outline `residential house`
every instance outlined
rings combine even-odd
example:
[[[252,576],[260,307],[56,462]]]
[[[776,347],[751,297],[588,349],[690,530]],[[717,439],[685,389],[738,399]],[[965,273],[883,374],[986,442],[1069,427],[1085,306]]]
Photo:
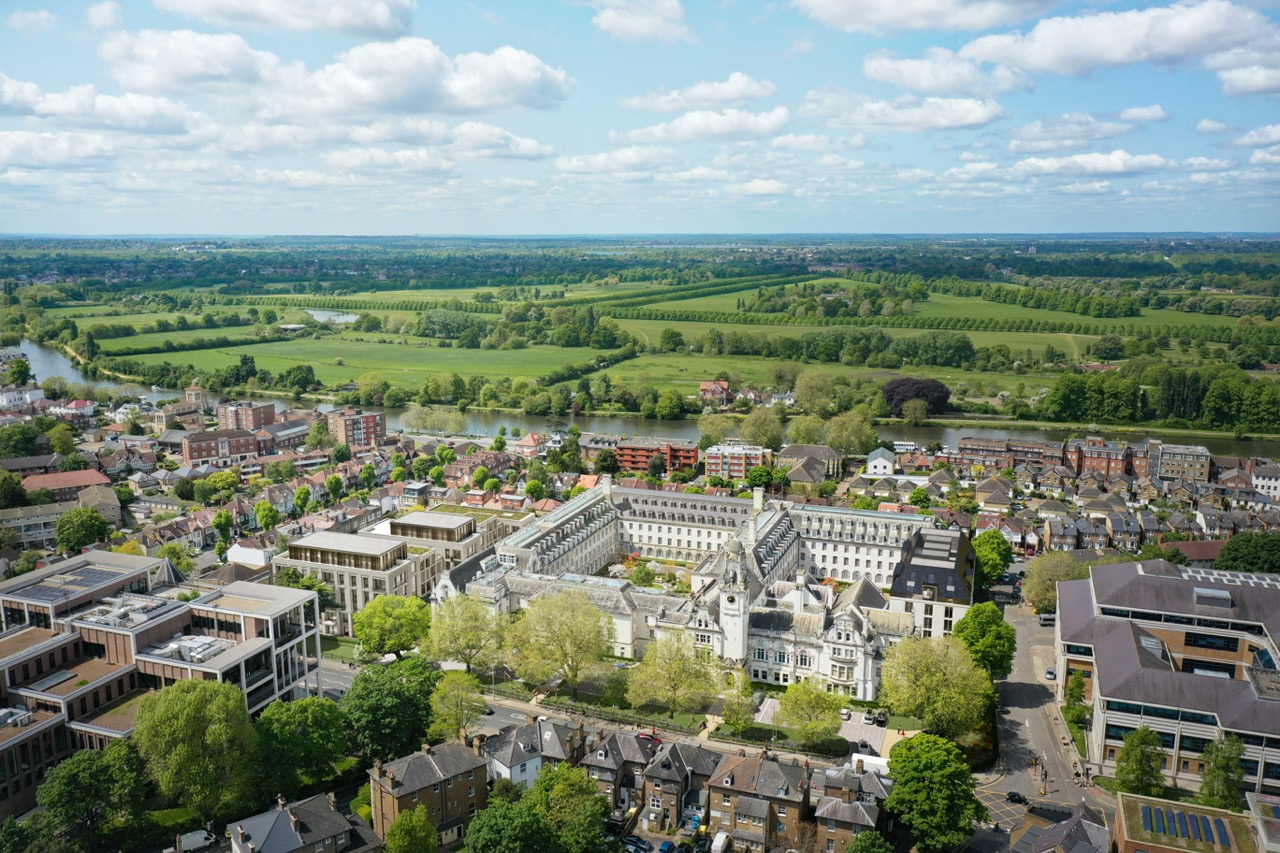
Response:
[[[808,818],[808,770],[793,758],[790,764],[762,755],[724,755],[713,771],[709,783],[709,826],[711,832],[726,832],[734,849],[761,853],[772,850],[798,830],[800,823]]]
[[[290,804],[280,795],[276,808],[248,818],[229,822],[227,832],[230,837],[232,853],[375,853],[382,850],[382,842],[362,820],[356,816],[344,817],[337,809],[333,794],[313,796]]]
[[[858,758],[853,764],[830,768],[814,768],[809,779],[809,799],[816,825],[818,848],[834,853],[843,853],[854,836],[863,832],[880,830],[886,823],[885,803],[892,789],[892,780],[878,771],[866,768],[863,758]]]
[[[642,733],[630,731],[618,731],[610,734],[586,753],[579,763],[595,783],[615,814],[621,815],[634,806],[640,806],[644,789],[644,773],[659,748],[652,738],[642,737]]]
[[[693,743],[669,742],[661,746],[644,772],[639,824],[647,832],[658,833],[679,826],[687,819],[696,816],[705,821],[709,781],[721,758],[720,754]]]
[[[464,840],[471,819],[488,804],[488,762],[482,754],[478,743],[472,748],[453,742],[434,747],[424,744],[420,751],[387,763],[376,761],[369,772],[373,828],[378,837],[385,839],[388,830],[402,812],[425,805],[429,819],[439,832],[441,846]]]
[[[892,452],[884,448],[876,448],[867,455],[866,474],[871,479],[890,476],[895,473],[896,458]]]
[[[731,395],[729,383],[724,380],[705,380],[700,382],[699,389],[699,397],[704,404],[719,407],[726,405]]]
[[[565,762],[576,766],[586,755],[586,733],[581,722],[575,727],[542,719],[508,730],[483,742],[482,753],[488,759],[489,779],[506,778],[517,784],[529,788],[536,780],[544,767]]]
[[[546,437],[540,433],[531,431],[516,439],[509,440],[507,444],[511,453],[524,459],[532,459],[544,453],[546,449]]]
[[[799,464],[809,459],[815,459],[820,460],[826,479],[838,479],[843,473],[843,458],[841,454],[828,446],[819,444],[815,445],[793,444],[785,447],[775,455],[776,463],[779,467]]]
[[[1083,804],[1064,806],[1053,803],[1037,802],[1027,808],[1025,815],[1017,828],[1010,832],[1011,853],[1107,853],[1111,848],[1110,832],[1103,818]]]
[[[111,480],[98,470],[83,469],[83,470],[30,475],[22,480],[22,487],[28,491],[48,489],[52,492],[56,500],[61,502],[74,501],[78,493],[84,489],[93,486],[111,486]]]

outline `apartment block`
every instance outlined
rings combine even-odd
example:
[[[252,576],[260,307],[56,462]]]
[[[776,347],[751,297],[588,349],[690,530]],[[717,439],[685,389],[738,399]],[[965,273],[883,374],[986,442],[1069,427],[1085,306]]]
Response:
[[[246,401],[239,401],[218,404],[215,411],[218,429],[223,430],[245,430],[252,431],[276,423],[276,411],[274,403],[257,403]]]
[[[307,679],[318,687],[319,643],[316,593],[236,581],[187,603],[176,599],[177,588],[163,584],[174,579],[165,561],[110,552],[91,552],[0,583],[0,672],[0,720],[0,817],[23,813],[35,806],[34,791],[48,767],[80,748],[96,748],[132,732],[140,698],[147,692],[190,678],[231,682],[245,692],[247,709],[254,714],[279,697],[303,695]]]
[[[728,479],[740,480],[745,478],[748,472],[755,467],[772,465],[773,455],[770,449],[756,446],[733,444],[712,446],[704,452],[704,471],[707,476],[718,476]]]
[[[379,595],[427,596],[443,566],[441,555],[433,549],[412,549],[404,539],[388,536],[321,531],[309,534],[290,543],[286,552],[272,559],[272,578],[285,567],[295,569],[304,575],[318,575],[333,592],[337,608],[325,611],[322,626],[325,634],[350,634],[354,615]]]
[[[1164,480],[1186,480],[1199,483],[1210,482],[1212,469],[1212,457],[1208,449],[1202,446],[1168,444],[1152,442],[1153,446],[1158,444],[1158,466],[1155,473],[1158,478]]]
[[[1280,794],[1280,649],[1275,638],[1280,628],[1280,578],[1267,574],[1229,573],[1178,566],[1158,560],[1094,568],[1088,579],[1059,583],[1056,628],[1057,666],[1064,683],[1077,672],[1083,677],[1087,700],[1093,707],[1093,723],[1087,734],[1087,765],[1092,772],[1112,775],[1125,735],[1145,724],[1156,732],[1165,751],[1164,776],[1170,785],[1197,790],[1206,766],[1202,754],[1209,743],[1229,733],[1243,741],[1245,782],[1251,790]]]
[[[621,470],[646,472],[650,458],[656,454],[662,457],[667,471],[696,467],[698,460],[698,448],[696,442],[674,439],[638,437],[619,440],[614,451]]]
[[[95,486],[111,486],[111,480],[99,470],[85,469],[84,470],[30,475],[23,479],[22,484],[27,491],[42,489],[49,489],[53,494],[56,501],[75,501],[80,491]]]
[[[372,827],[379,837],[385,839],[389,827],[403,811],[415,809],[420,805],[426,806],[429,819],[439,832],[441,846],[465,839],[466,830],[476,813],[487,805],[488,789],[488,761],[481,753],[479,745],[469,748],[457,743],[448,743],[437,747],[423,745],[422,751],[385,763],[377,761],[369,772],[371,783]]]
[[[221,468],[228,468],[258,455],[258,442],[253,432],[237,429],[221,429],[206,432],[190,433],[182,438],[182,453],[183,463],[188,466],[208,464]]]
[[[18,537],[21,548],[52,550],[56,547],[56,523],[63,514],[73,509],[84,507],[97,509],[111,527],[118,527],[121,521],[120,500],[109,485],[96,485],[79,490],[71,500],[54,503],[12,508],[0,510],[0,525],[13,530]]]
[[[380,411],[365,412],[361,409],[348,407],[344,409],[330,412],[326,416],[326,425],[331,437],[339,444],[345,444],[351,448],[378,445],[386,435],[386,425],[385,414]]]

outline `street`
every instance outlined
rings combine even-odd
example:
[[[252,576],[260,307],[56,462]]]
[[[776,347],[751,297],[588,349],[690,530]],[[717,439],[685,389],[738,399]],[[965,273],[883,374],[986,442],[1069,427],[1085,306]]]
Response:
[[[999,725],[1000,756],[995,767],[981,777],[979,796],[990,811],[990,821],[999,825],[1002,832],[979,831],[965,849],[990,853],[1008,846],[1008,832],[1021,825],[1027,806],[1008,802],[1006,798],[1010,790],[1023,794],[1032,804],[1043,802],[1065,807],[1083,802],[1113,820],[1114,805],[1107,797],[1096,795],[1097,788],[1077,786],[1074,744],[1061,742],[1066,730],[1053,724],[1056,682],[1047,681],[1044,670],[1054,664],[1054,628],[1041,626],[1037,616],[1025,605],[1006,605],[1005,619],[1016,628],[1018,640],[1011,676],[998,684],[1001,706]]]

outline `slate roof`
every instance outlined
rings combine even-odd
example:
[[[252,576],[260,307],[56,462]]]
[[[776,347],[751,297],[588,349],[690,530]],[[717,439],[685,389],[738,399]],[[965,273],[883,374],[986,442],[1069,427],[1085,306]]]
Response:
[[[487,767],[487,760],[470,749],[455,743],[451,743],[432,748],[429,752],[417,752],[382,765],[383,776],[379,776],[376,767],[368,772],[374,782],[392,790],[395,796],[401,796],[403,792],[415,791],[468,771]]]
[[[798,764],[783,764],[773,757],[725,755],[711,774],[710,783],[711,788],[727,789],[783,802],[802,803],[806,797],[806,769]]]
[[[327,796],[321,795],[277,808],[231,824],[233,839],[242,838],[246,842],[252,842],[258,853],[284,853],[311,848],[314,844],[350,831],[351,825],[328,801]]]

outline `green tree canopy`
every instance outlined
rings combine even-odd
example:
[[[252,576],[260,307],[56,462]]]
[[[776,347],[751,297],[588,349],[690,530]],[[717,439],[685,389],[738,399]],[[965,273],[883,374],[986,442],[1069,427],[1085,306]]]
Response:
[[[895,784],[885,806],[911,829],[921,849],[939,851],[958,846],[971,836],[973,823],[988,819],[987,807],[976,797],[976,782],[958,747],[944,738],[928,734],[920,734],[899,743],[892,752],[889,761],[889,772]]]
[[[1198,802],[1208,807],[1239,811],[1245,808],[1244,787],[1244,771],[1242,763],[1244,744],[1238,736],[1230,735],[1210,742],[1201,756],[1206,766],[1201,778],[1201,787],[1196,798]]]
[[[807,744],[815,744],[836,734],[841,726],[840,709],[845,706],[843,697],[825,690],[820,680],[810,679],[805,681],[792,683],[780,699],[775,721],[784,726],[794,729],[800,741]]]
[[[487,670],[496,663],[502,652],[505,618],[494,613],[477,597],[464,594],[449,597],[435,607],[432,613],[426,652],[434,659],[444,661],[456,661],[464,664],[467,672],[477,669]]]
[[[885,656],[881,671],[880,698],[894,713],[923,719],[927,731],[946,737],[957,737],[979,725],[994,698],[990,675],[975,663],[968,649],[959,638],[951,637],[909,637],[890,647]]]
[[[721,716],[724,723],[729,729],[735,732],[743,731],[753,723],[756,706],[751,681],[745,668],[740,667],[730,675],[730,682],[724,692],[722,703]]]
[[[704,414],[697,421],[700,434],[699,447],[704,450],[721,443],[732,433],[735,426],[735,421],[731,416],[715,414]]]
[[[872,426],[871,412],[865,407],[859,407],[834,417],[827,423],[825,435],[828,445],[845,456],[861,455],[868,453],[878,445],[879,439]]]
[[[991,528],[976,536],[972,541],[982,577],[983,585],[992,586],[999,583],[1013,560],[1013,552],[1011,544],[998,529]]]
[[[962,641],[968,649],[975,663],[987,671],[992,678],[1006,678],[1011,671],[1017,641],[1016,632],[1013,626],[1004,621],[1003,615],[998,606],[989,600],[973,606],[954,626],[953,635]]]
[[[761,446],[776,451],[781,448],[784,434],[784,426],[778,413],[773,408],[759,408],[754,410],[744,418],[739,427],[739,437],[748,444]]]
[[[290,798],[296,796],[307,781],[319,782],[332,776],[336,763],[344,754],[347,737],[346,723],[337,702],[321,697],[309,697],[289,702],[277,700],[268,705],[254,725],[259,736],[262,770],[271,777],[266,790],[281,793]]]
[[[411,596],[383,595],[372,600],[353,616],[353,633],[367,652],[378,655],[395,654],[399,659],[405,651],[415,648],[428,637],[430,628],[430,608],[419,598]]]
[[[1085,563],[1079,562],[1066,552],[1055,551],[1040,555],[1029,563],[1022,589],[1023,598],[1039,612],[1056,612],[1056,584],[1062,581],[1083,579],[1089,576],[1089,567],[1129,561],[1130,557],[1122,556],[1097,558]]]
[[[858,833],[846,846],[845,853],[894,853],[894,848],[880,833],[874,830],[867,830]]]
[[[466,844],[468,853],[556,853],[557,843],[549,825],[535,806],[522,798],[514,801],[498,796],[498,784],[507,780],[501,778],[496,781],[487,806],[476,815],[468,830]]]
[[[420,744],[430,726],[432,713],[430,698],[441,674],[421,657],[412,657],[385,665],[365,667],[354,679],[352,686],[339,702],[347,724],[349,745],[368,762],[378,759],[390,760],[414,751]]]
[[[627,695],[630,704],[637,707],[650,703],[658,703],[667,708],[672,717],[677,711],[686,713],[696,711],[708,703],[714,694],[714,670],[708,659],[695,649],[692,635],[684,631],[663,632],[648,645],[640,662],[631,672]]]
[[[1164,792],[1163,762],[1164,756],[1159,736],[1156,732],[1145,725],[1125,735],[1122,749],[1117,757],[1115,780],[1118,788],[1125,792],[1147,796],[1162,796]]]
[[[324,583],[319,573],[312,573],[304,574],[294,567],[284,566],[276,570],[273,581],[274,585],[314,591],[318,594],[319,606],[322,611],[337,606],[331,587]]]
[[[523,679],[543,684],[557,675],[576,697],[578,683],[612,651],[615,630],[612,618],[598,608],[579,590],[568,590],[535,599],[508,632],[508,644],[516,672]]]
[[[274,528],[280,521],[280,516],[278,511],[268,500],[259,500],[254,507],[254,513],[260,529],[264,531],[268,531]]]
[[[67,511],[57,519],[55,528],[57,547],[65,553],[78,553],[87,546],[105,540],[109,534],[110,528],[100,511],[90,507],[81,507]]]
[[[442,739],[465,738],[472,728],[483,719],[487,706],[482,696],[477,678],[469,673],[454,671],[445,672],[435,687],[431,699],[433,717],[430,731],[431,735]]]
[[[96,851],[115,822],[129,827],[140,818],[146,793],[146,785],[136,747],[130,738],[112,740],[104,750],[81,750],[51,769],[37,791],[37,802],[45,811],[54,829],[64,837],[82,842],[87,851]]]
[[[605,798],[600,793],[595,781],[589,778],[585,769],[564,763],[548,766],[544,765],[532,788],[521,801],[542,818],[558,843],[558,848],[566,853],[594,853],[599,850],[609,807]]]
[[[225,541],[229,540],[234,520],[230,512],[224,509],[220,509],[214,515],[212,521],[212,525],[217,532],[221,540]]]
[[[1237,534],[1226,541],[1214,563],[1214,569],[1222,571],[1280,573],[1280,533],[1258,533],[1246,531]]]
[[[439,847],[440,838],[438,830],[430,820],[426,805],[420,804],[414,809],[402,811],[388,828],[384,846],[385,853],[436,853]]]
[[[134,738],[147,773],[165,798],[192,809],[207,819],[219,815],[228,816],[247,806],[255,790],[258,764],[258,739],[246,709],[244,695],[235,684],[193,679],[180,681],[156,693],[145,694],[139,702]]]

